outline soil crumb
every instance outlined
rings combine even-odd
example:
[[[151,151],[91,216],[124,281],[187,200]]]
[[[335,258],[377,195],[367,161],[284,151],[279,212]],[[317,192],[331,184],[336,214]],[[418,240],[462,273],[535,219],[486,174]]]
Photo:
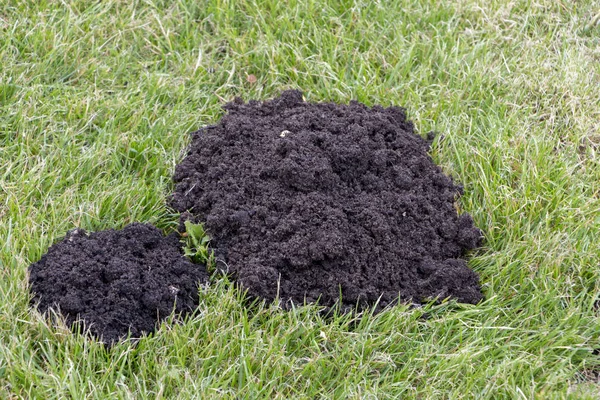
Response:
[[[279,298],[283,304],[313,302],[326,306],[340,305],[345,309],[377,305],[378,310],[399,300],[418,303],[432,299],[453,298],[461,302],[478,303],[482,298],[478,277],[461,257],[480,244],[482,234],[468,214],[458,215],[454,201],[463,191],[428,156],[429,143],[415,133],[402,108],[375,106],[371,108],[357,102],[344,105],[328,103],[316,104],[303,101],[302,92],[291,90],[270,101],[245,103],[239,98],[225,106],[227,113],[218,123],[193,133],[187,156],[176,168],[174,179],[176,187],[170,204],[182,214],[182,218],[204,223],[217,257],[248,294],[270,300]]]
[[[88,233],[78,228],[69,232],[64,239],[50,247],[48,251],[40,260],[29,267],[30,289],[33,293],[32,305],[36,305],[41,312],[46,313],[51,308],[61,313],[73,329],[89,328],[91,334],[110,346],[130,333],[132,338],[139,338],[142,334],[153,332],[158,322],[174,312],[183,315],[193,311],[198,305],[198,284],[207,283],[208,277],[204,266],[191,263],[181,252],[181,245],[176,234],[165,237],[156,227],[147,224],[133,223],[120,230],[110,230]]]

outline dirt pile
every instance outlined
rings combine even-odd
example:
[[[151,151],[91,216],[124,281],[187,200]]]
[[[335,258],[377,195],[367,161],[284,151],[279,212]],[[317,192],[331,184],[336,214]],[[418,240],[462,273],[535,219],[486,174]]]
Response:
[[[173,312],[184,314],[192,311],[198,306],[198,285],[208,280],[204,266],[192,264],[181,252],[181,245],[176,235],[164,237],[159,230],[151,225],[134,223],[121,230],[108,230],[88,234],[80,229],[70,231],[63,240],[52,246],[40,260],[29,267],[31,290],[34,294],[31,304],[37,304],[40,311],[45,313],[51,308],[60,311],[70,326],[80,318],[83,322],[83,327],[88,328],[94,336],[108,344],[127,336],[130,330],[133,338],[152,332],[159,321]]]
[[[460,257],[480,244],[481,234],[468,214],[458,215],[453,203],[462,190],[428,157],[429,143],[413,132],[413,126],[401,108],[367,107],[356,102],[346,105],[306,103],[299,91],[288,91],[272,101],[244,103],[239,99],[225,106],[228,112],[218,124],[195,131],[187,156],[177,167],[174,177],[176,188],[170,204],[186,218],[205,223],[217,256],[249,294],[271,300],[278,296],[287,304],[319,301],[321,305],[332,306],[341,297],[343,307],[392,304],[399,297],[416,303],[431,298],[455,298],[462,302],[476,303],[482,299],[477,276]]]

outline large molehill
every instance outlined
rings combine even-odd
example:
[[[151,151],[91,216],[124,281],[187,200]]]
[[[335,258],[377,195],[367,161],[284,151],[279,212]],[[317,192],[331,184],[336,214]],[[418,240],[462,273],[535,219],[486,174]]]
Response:
[[[217,124],[195,131],[187,155],[177,167],[174,176],[176,187],[170,204],[182,214],[182,218],[204,223],[220,263],[251,296],[272,300],[279,298],[284,305],[319,301],[320,305],[333,306],[341,299],[343,308],[393,304],[399,298],[411,302],[450,298],[469,303],[478,303],[482,298],[478,278],[463,259],[465,253],[479,245],[482,236],[469,214],[457,214],[454,202],[462,190],[429,158],[429,143],[415,133],[402,108],[369,107],[355,102],[345,105],[307,103],[299,91],[287,91],[273,101],[245,103],[239,99],[225,106],[227,113]]]

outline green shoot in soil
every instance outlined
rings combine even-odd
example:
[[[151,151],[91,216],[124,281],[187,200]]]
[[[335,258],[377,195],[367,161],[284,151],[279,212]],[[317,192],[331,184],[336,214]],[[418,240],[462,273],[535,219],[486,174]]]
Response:
[[[215,259],[213,250],[209,248],[210,238],[204,229],[203,224],[194,224],[189,221],[185,221],[186,232],[182,241],[185,244],[183,248],[186,256],[190,258],[193,262],[206,265],[210,273],[214,271],[215,263]]]

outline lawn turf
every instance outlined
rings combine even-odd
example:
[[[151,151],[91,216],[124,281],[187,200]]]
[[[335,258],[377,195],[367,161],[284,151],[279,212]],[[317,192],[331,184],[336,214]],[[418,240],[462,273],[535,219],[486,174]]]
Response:
[[[598,398],[600,358],[592,351],[600,346],[600,318],[595,307],[600,289],[600,30],[595,1],[518,0],[404,1],[118,1],[7,1],[0,3],[0,291],[0,398],[399,398]],[[182,159],[190,132],[221,117],[221,105],[239,95],[247,99],[273,97],[286,88],[300,88],[309,101],[332,101],[405,106],[420,133],[439,131],[431,153],[436,161],[466,187],[458,206],[471,214],[487,238],[484,247],[474,253],[469,263],[480,275],[487,300],[478,306],[446,304],[415,309],[400,305],[374,317],[321,319],[314,306],[283,312],[270,305],[245,306],[241,295],[223,279],[202,292],[198,315],[179,324],[163,326],[155,336],[142,339],[135,348],[124,343],[109,351],[29,311],[26,268],[74,226],[92,230],[122,227],[133,221],[150,222],[169,232],[177,227],[177,216],[166,207],[174,165]]]

